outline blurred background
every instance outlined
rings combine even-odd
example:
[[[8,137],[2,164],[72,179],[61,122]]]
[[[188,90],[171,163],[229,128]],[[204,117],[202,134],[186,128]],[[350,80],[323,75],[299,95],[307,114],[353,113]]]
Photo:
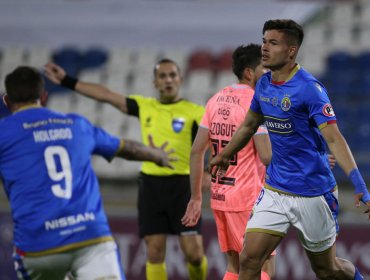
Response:
[[[231,70],[231,53],[239,44],[262,43],[262,25],[267,19],[282,18],[292,18],[304,26],[305,38],[300,51],[298,62],[323,82],[327,89],[338,119],[338,124],[352,149],[359,167],[367,182],[370,183],[370,148],[368,144],[370,135],[370,0],[349,1],[243,0],[0,0],[0,91],[4,90],[4,76],[19,65],[31,65],[41,69],[46,62],[53,61],[64,67],[69,74],[85,81],[101,83],[119,93],[156,96],[152,83],[152,72],[155,61],[166,56],[176,61],[182,70],[184,82],[181,94],[185,98],[204,105],[210,96],[223,87],[236,81]],[[128,280],[144,279],[144,247],[137,235],[136,180],[141,164],[116,159],[110,164],[99,158],[93,158],[93,164],[100,178],[105,206],[121,250],[122,258]],[[353,204],[353,191],[343,172],[337,166],[334,171],[340,190],[341,211],[339,218],[341,230],[338,240],[338,254],[355,262],[363,271],[365,278],[370,276],[370,227],[362,209],[356,209]],[[112,107],[83,97],[46,82],[50,97],[48,107],[65,112],[78,112],[108,131],[122,137],[140,140],[140,129],[138,120],[124,115]],[[302,280],[315,279],[293,230],[279,248],[276,280]],[[209,207],[209,198],[205,189],[204,202],[204,234],[210,270],[209,279],[221,279],[225,268],[225,261],[218,248],[216,232]],[[15,279],[11,259],[11,248],[12,229],[5,194],[0,194],[0,280]],[[167,265],[170,279],[178,280],[186,279],[186,269],[176,238],[170,238],[168,242]]]

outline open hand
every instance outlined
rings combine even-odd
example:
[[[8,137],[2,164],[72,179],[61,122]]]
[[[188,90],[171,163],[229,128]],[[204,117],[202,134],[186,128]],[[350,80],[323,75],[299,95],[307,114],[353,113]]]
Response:
[[[156,160],[156,164],[159,166],[163,167],[167,167],[171,169],[175,169],[174,168],[171,164],[171,162],[179,161],[178,160],[178,158],[170,155],[174,153],[176,151],[173,149],[171,149],[167,151],[165,151],[165,149],[168,145],[168,141],[164,142],[160,147],[155,146],[152,135],[148,135],[149,146],[152,148],[157,150],[158,152],[158,160]]]

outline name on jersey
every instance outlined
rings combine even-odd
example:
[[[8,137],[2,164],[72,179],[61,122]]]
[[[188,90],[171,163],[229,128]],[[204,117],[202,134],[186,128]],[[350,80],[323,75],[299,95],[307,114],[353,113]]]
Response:
[[[273,117],[267,116],[265,116],[265,124],[269,132],[281,134],[288,135],[294,132],[294,125],[292,121],[288,118],[289,119],[281,119]]]
[[[236,125],[221,123],[216,122],[212,122],[211,125],[210,134],[213,135],[230,136],[230,137],[233,136],[233,135],[237,129],[237,127]]]
[[[73,138],[72,131],[70,128],[62,128],[58,129],[40,130],[33,132],[34,141],[38,143],[41,142],[46,142],[60,140],[69,140]]]
[[[95,217],[94,213],[90,212],[85,212],[85,213],[74,215],[63,217],[45,222],[45,228],[47,231],[66,227],[71,226],[90,221],[94,221]]]

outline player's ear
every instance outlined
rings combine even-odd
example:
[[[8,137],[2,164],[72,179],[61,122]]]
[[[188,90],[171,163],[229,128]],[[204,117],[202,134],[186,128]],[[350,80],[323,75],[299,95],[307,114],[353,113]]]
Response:
[[[254,75],[254,71],[250,68],[245,68],[243,72],[243,78],[248,81],[251,81],[253,79]]]
[[[289,57],[290,59],[294,59],[294,58],[297,54],[298,50],[298,46],[294,45],[293,45],[289,47]]]
[[[48,93],[45,89],[42,94],[40,96],[40,102],[41,106],[46,107],[46,106],[48,99]]]
[[[4,103],[6,106],[6,107],[10,109],[11,105],[11,102],[6,94],[5,96],[4,94],[3,99]]]

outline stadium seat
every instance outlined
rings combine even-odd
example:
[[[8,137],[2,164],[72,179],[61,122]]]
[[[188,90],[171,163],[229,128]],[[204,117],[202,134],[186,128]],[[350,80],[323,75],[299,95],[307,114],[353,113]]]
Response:
[[[15,47],[10,47],[1,49],[1,56],[0,73],[3,78],[9,73],[13,71],[14,69],[20,65],[22,65],[26,64],[25,57],[26,59],[25,53],[26,53],[24,48],[13,46]]]
[[[214,66],[215,71],[219,72],[224,71],[231,71],[232,69],[232,55],[234,50],[232,49],[225,49],[215,57],[215,61]]]
[[[214,58],[212,53],[207,49],[196,49],[190,53],[188,62],[187,73],[198,70],[204,70],[213,71],[214,69]]]
[[[59,111],[65,113],[69,113],[73,111],[73,105],[72,107],[73,101],[73,95],[71,94],[56,94],[58,95],[53,95],[49,96],[47,104],[47,107],[53,110]]]
[[[187,67],[188,57],[189,59],[189,54],[186,50],[178,48],[169,48],[164,50],[159,54],[159,55],[158,59],[167,58],[172,60],[176,62],[179,67],[181,71],[182,75],[184,75]]]
[[[213,87],[214,84],[213,79],[213,72],[206,70],[192,70],[188,75],[183,88],[183,94],[185,98],[198,104],[205,105],[211,94],[213,94],[215,89]]]
[[[217,73],[217,77],[215,83],[214,89],[217,91],[221,90],[223,88],[232,84],[238,83],[236,76],[230,71],[223,71]]]
[[[81,55],[80,68],[81,70],[90,69],[94,69],[102,67],[107,61],[108,59],[108,53],[106,49],[102,48],[94,47],[95,48],[91,48],[86,51]]]
[[[26,62],[28,63],[26,64],[39,69],[43,67],[45,64],[51,60],[51,56],[52,52],[50,48],[46,47],[32,47],[27,50],[27,59]]]
[[[345,51],[337,51],[330,53],[327,58],[327,70],[331,71],[334,70],[338,71],[342,71],[345,69],[346,72],[353,70],[355,67],[355,60],[353,56],[349,53]]]

